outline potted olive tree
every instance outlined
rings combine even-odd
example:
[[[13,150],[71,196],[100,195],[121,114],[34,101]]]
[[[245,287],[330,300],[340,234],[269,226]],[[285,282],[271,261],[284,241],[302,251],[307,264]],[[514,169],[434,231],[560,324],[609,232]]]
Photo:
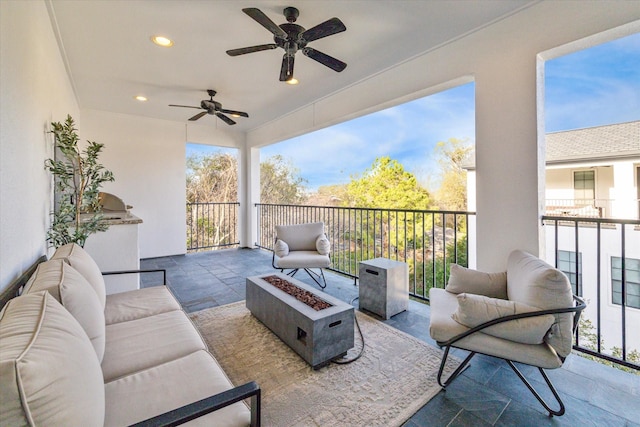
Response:
[[[102,184],[114,180],[112,172],[104,168],[97,160],[104,144],[89,141],[82,151],[78,145],[79,139],[73,118],[69,115],[64,123],[56,122],[51,123],[57,154],[56,159],[46,159],[45,168],[53,173],[56,203],[50,228],[47,233],[47,240],[56,248],[68,243],[76,243],[83,247],[86,240],[92,233],[108,230],[108,224],[103,221],[98,196]]]

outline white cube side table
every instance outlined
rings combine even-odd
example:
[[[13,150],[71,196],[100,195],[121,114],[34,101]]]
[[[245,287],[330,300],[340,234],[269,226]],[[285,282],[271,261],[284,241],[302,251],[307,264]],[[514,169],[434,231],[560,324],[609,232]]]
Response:
[[[375,259],[359,262],[359,308],[376,314],[385,319],[389,318],[408,309],[409,293],[408,267],[406,263],[382,258]]]

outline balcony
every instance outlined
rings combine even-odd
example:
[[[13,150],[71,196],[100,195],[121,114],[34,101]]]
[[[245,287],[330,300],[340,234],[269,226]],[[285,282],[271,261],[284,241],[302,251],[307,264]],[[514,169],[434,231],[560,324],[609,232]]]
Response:
[[[607,199],[545,199],[545,211],[546,215],[553,216],[582,217],[602,218],[610,216],[612,211],[612,204],[615,200]]]
[[[577,354],[571,354],[563,367],[549,372],[567,406],[565,416],[549,419],[543,409],[504,362],[478,355],[471,366],[443,392],[442,391],[408,421],[405,426],[470,425],[478,426],[499,425],[587,425],[632,426],[640,419],[640,376],[613,368],[584,358]],[[271,266],[271,252],[259,249],[227,249],[222,250],[142,260],[142,268],[167,268],[168,284],[185,309],[190,312],[243,300],[245,279],[248,276],[274,272]],[[413,300],[409,304],[409,310],[393,317],[386,323],[434,346],[429,334],[429,306]],[[326,292],[347,302],[359,294],[352,278],[344,275],[328,272]],[[299,279],[312,284],[311,279],[299,274]],[[539,385],[535,375],[530,378],[535,387]],[[528,377],[533,371],[523,367]]]

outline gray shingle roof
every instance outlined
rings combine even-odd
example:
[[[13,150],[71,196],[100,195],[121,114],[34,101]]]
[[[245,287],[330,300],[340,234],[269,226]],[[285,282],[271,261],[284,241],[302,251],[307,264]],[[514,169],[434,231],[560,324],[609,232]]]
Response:
[[[546,135],[546,164],[568,164],[589,161],[612,159],[640,159],[640,121],[629,122],[581,129],[550,133]],[[463,163],[464,169],[475,169],[475,157],[473,151]]]
[[[567,163],[584,160],[640,157],[640,121],[630,122],[582,129],[550,133],[546,135],[546,164],[561,163]]]

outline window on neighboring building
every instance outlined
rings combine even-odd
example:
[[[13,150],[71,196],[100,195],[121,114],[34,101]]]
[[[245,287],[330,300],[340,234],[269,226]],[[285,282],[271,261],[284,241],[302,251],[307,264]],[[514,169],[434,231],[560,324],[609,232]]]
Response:
[[[640,308],[640,259],[629,258],[625,258],[626,289],[626,307]],[[613,304],[622,305],[622,258],[618,257],[611,257],[611,264],[612,290],[612,299]]]
[[[574,199],[576,200],[576,204],[592,204],[595,197],[595,172],[591,170],[587,171],[574,171]]]
[[[575,295],[582,296],[582,270],[581,253],[578,253],[577,262],[576,261],[576,252],[559,250],[558,253],[558,269],[560,270],[568,277],[572,287],[572,290]]]

